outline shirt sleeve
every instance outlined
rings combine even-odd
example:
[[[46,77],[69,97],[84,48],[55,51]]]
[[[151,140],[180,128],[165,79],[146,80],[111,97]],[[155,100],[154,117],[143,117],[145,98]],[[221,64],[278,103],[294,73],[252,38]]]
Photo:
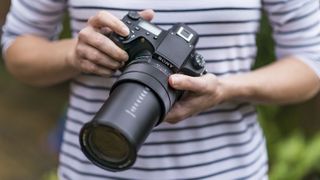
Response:
[[[2,29],[3,33],[2,34],[1,43],[3,54],[15,38],[21,35],[29,34],[34,35],[40,36],[49,39],[53,39],[57,38],[62,28],[61,20],[64,14],[66,7],[66,0],[12,0],[10,10],[6,17],[6,21]]]
[[[276,45],[276,54],[278,59],[287,56],[293,56],[304,62],[314,70],[316,74],[320,77],[320,19],[319,0],[263,0],[263,4],[264,10],[268,13],[269,20],[273,28],[273,37],[275,41]]]

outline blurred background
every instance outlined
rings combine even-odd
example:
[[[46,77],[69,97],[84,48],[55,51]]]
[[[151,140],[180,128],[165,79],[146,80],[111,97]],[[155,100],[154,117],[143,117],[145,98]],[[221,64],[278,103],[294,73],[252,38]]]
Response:
[[[13,77],[9,75],[4,66],[4,62],[0,59],[0,180],[56,180],[57,152],[59,139],[58,132],[63,113],[67,102],[68,92],[68,83],[57,86],[48,88],[33,88],[16,81]],[[285,106],[258,106],[260,120],[267,138],[270,162],[270,179],[273,180],[320,180],[320,95],[307,102],[295,105]],[[274,56],[273,48],[274,44],[271,38],[271,30],[267,22],[265,16],[262,20],[262,25],[257,40],[259,51],[256,64],[254,68],[270,63]],[[0,27],[4,23],[5,15],[8,10],[10,2],[9,0],[0,0]],[[61,37],[68,37],[69,35],[67,22]]]
[[[56,173],[57,159],[57,142],[55,136],[56,126],[60,119],[66,105],[68,90],[68,86],[65,84],[49,88],[33,88],[16,81],[13,77],[9,75],[4,66],[4,63],[0,56],[0,180],[46,180],[53,179]],[[4,22],[6,13],[9,7],[9,0],[0,0],[0,28]]]

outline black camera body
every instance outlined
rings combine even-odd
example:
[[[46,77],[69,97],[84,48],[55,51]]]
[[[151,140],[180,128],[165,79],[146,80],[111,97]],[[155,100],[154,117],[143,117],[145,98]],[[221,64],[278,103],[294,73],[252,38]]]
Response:
[[[160,82],[162,86],[166,87],[166,89],[172,90],[168,85],[167,79],[171,74],[178,73],[194,76],[199,76],[206,72],[204,68],[205,62],[202,56],[196,53],[194,47],[198,40],[198,36],[196,32],[184,24],[177,24],[167,31],[163,30],[140,17],[137,12],[130,12],[121,20],[128,26],[130,33],[128,37],[122,37],[114,33],[111,35],[111,39],[119,46],[127,52],[130,58],[125,68],[126,68],[133,64],[143,63],[147,63],[156,69],[161,71],[162,75],[158,75],[157,71],[148,71],[148,73],[156,78],[164,77]],[[160,91],[153,83],[149,84],[154,91]],[[114,87],[124,79],[123,75],[116,83]],[[124,69],[124,74],[130,71],[128,69]],[[175,102],[170,101],[170,106]],[[144,81],[141,79],[136,79],[138,81]],[[165,114],[170,110],[166,109]],[[173,94],[180,93],[175,91]]]
[[[127,169],[131,167],[135,161],[138,150],[145,140],[153,128],[161,122],[172,106],[181,96],[183,92],[172,89],[168,83],[168,79],[171,74],[178,73],[194,76],[200,76],[206,73],[205,68],[205,62],[202,56],[195,52],[195,46],[198,40],[198,36],[196,32],[184,24],[177,24],[168,30],[163,30],[151,23],[142,19],[137,12],[129,12],[122,20],[128,27],[131,33],[126,38],[113,33],[109,37],[128,53],[129,57],[128,61],[122,70],[122,74],[112,87],[109,97],[94,118],[83,126],[80,133],[80,143],[83,153],[95,164],[104,169],[112,171],[119,171]]]
[[[126,37],[122,37],[115,34],[112,35],[112,39],[129,54],[129,57],[137,57],[137,54],[142,51],[147,50],[152,53],[153,58],[158,60],[167,66],[171,70],[170,74],[175,73],[179,73],[186,74],[192,76],[200,76],[204,71],[204,65],[205,63],[202,56],[196,53],[194,47],[198,40],[198,36],[196,32],[187,26],[183,24],[177,24],[167,31],[163,30],[156,26],[144,20],[135,12],[129,12],[122,20],[128,27],[130,31],[130,35]]]

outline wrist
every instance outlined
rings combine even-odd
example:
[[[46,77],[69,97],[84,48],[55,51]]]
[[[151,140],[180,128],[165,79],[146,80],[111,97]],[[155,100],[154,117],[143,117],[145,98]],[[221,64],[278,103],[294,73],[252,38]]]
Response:
[[[242,75],[233,75],[219,78],[220,89],[222,100],[222,102],[231,101],[249,101],[251,98],[255,93],[255,89],[253,85],[246,79],[246,75]]]
[[[75,61],[75,55],[73,51],[74,50],[69,50],[71,51],[67,51],[65,56],[64,58],[64,62],[66,63],[64,63],[67,69],[70,69],[68,70],[76,72],[79,70],[76,68]]]
[[[64,58],[64,63],[67,70],[72,74],[76,75],[80,73],[80,70],[77,68],[76,63],[76,57],[75,50],[76,40],[74,39],[75,40],[71,40],[67,43],[70,43],[68,47],[65,52],[66,52]]]

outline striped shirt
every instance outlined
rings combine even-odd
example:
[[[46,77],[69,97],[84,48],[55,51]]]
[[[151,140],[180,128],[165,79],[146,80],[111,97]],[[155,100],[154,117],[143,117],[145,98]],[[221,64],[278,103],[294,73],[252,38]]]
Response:
[[[255,42],[255,37],[258,30],[262,10],[267,11],[273,30],[273,36],[276,43],[276,52],[279,59],[286,56],[295,56],[312,68],[320,76],[320,13],[318,0],[247,0],[243,1],[227,0],[93,0],[38,0],[34,1],[22,0],[12,0],[12,6],[3,29],[2,45],[4,52],[16,36],[24,34],[33,34],[50,39],[56,39],[61,29],[61,19],[65,10],[69,10],[73,36],[76,37],[78,32],[86,26],[86,20],[101,10],[107,10],[119,18],[126,14],[128,10],[154,9],[156,13],[153,22],[165,29],[177,22],[184,22],[199,33],[200,37],[197,47],[198,52],[206,58],[208,71],[218,76],[226,76],[248,72],[254,62],[257,50]],[[155,180],[160,179],[267,179],[268,164],[264,137],[258,122],[255,108],[249,103],[228,102],[215,107],[174,125],[163,123],[154,129],[138,153],[137,161],[131,169],[123,172],[114,173],[103,170],[93,165],[84,155],[80,149],[79,142],[79,131],[83,124],[91,120],[108,96],[109,90],[117,76],[107,78],[83,74],[73,79],[70,90],[70,99],[62,146],[60,155],[59,178],[63,180],[141,179]]]

